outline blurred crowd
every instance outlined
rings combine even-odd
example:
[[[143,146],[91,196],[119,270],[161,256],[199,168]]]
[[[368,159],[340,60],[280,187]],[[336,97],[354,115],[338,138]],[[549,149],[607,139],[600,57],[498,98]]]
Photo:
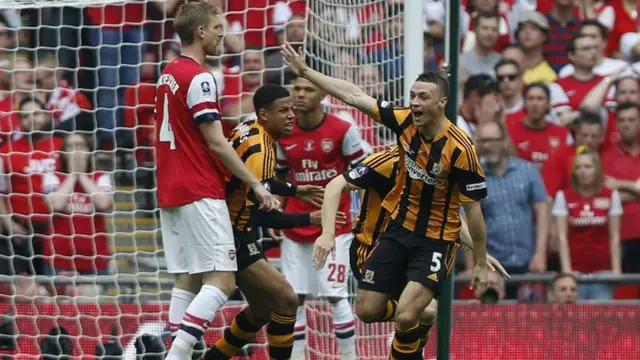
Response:
[[[640,215],[640,32],[636,0],[592,0],[464,0],[460,19],[461,45],[457,119],[451,119],[474,139],[487,176],[490,197],[482,202],[491,253],[513,274],[560,272],[567,274],[553,282],[585,300],[606,300],[615,297],[637,298],[637,289],[615,291],[613,284],[565,285],[574,273],[640,273],[640,223],[633,220]],[[180,39],[174,34],[171,19],[182,0],[151,1],[80,8],[68,7],[0,10],[0,161],[2,200],[0,204],[0,274],[87,275],[108,274],[112,255],[105,216],[113,211],[114,186],[132,182],[127,176],[114,178],[112,170],[124,167],[124,158],[133,160],[132,170],[147,169],[136,184],[152,189],[155,82],[163,66],[180,54]],[[298,45],[305,41],[311,64],[325,73],[358,83],[370,96],[402,103],[405,2],[396,0],[353,1],[361,6],[349,7],[321,1],[281,0],[209,0],[224,9],[227,30],[220,57],[210,58],[206,65],[215,77],[226,132],[253,115],[252,93],[264,83],[291,85],[294,76],[284,65],[278,46],[286,41]],[[445,0],[423,0],[424,21],[423,34],[425,70],[439,70],[444,59]],[[379,151],[393,139],[364,115],[327,96],[322,102],[327,111],[358,125],[368,151]],[[560,295],[534,284],[505,286],[500,278],[494,281],[496,299],[519,299],[523,301],[555,301]],[[24,278],[14,284],[19,294],[72,292],[76,289],[43,288]],[[143,209],[156,209],[151,191],[138,205]],[[471,270],[471,258],[462,258],[460,271]]]

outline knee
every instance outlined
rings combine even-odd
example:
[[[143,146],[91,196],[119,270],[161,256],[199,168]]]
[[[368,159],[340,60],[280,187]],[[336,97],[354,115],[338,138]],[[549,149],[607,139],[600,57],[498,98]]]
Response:
[[[356,304],[356,316],[362,321],[366,323],[372,323],[377,321],[380,317],[381,312],[385,309],[372,301],[368,301],[364,298],[358,297]]]
[[[295,314],[300,302],[298,295],[294,292],[292,287],[287,283],[277,290],[276,294],[277,294],[275,301],[275,306],[274,310],[278,313],[283,314]]]
[[[433,300],[421,314],[420,317],[420,322],[423,324],[427,325],[432,324],[436,321],[437,315],[437,302]]]
[[[415,326],[418,322],[418,314],[414,310],[407,308],[398,308],[396,315],[395,322],[397,327],[401,330],[408,330]]]
[[[202,284],[207,285],[214,286],[228,296],[231,296],[236,290],[236,284],[235,273],[231,272],[211,272],[203,275]]]

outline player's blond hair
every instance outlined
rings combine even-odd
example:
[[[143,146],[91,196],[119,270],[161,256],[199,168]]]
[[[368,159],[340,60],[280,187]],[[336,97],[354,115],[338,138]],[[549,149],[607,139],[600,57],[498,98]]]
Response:
[[[222,14],[220,9],[217,5],[210,4],[205,1],[195,1],[186,3],[180,7],[174,19],[174,26],[178,34],[183,45],[191,45],[195,40],[195,32],[200,26],[207,28],[209,25],[213,16],[218,16]]]
[[[601,160],[600,156],[598,152],[591,149],[587,146],[582,145],[577,147],[575,156],[573,160],[572,168],[572,172],[571,183],[573,189],[576,193],[580,193],[581,188],[579,184],[576,172],[578,160],[579,156],[586,156],[590,157],[593,163],[595,171],[595,178],[593,184],[592,183],[593,189],[592,190],[599,192],[602,187],[604,183],[604,178],[602,168]]]

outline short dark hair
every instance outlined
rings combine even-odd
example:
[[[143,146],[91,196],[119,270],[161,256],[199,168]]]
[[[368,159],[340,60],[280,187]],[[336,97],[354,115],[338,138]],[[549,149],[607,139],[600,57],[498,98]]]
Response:
[[[627,110],[631,109],[635,109],[639,111],[637,112],[640,112],[640,106],[638,106],[638,104],[631,102],[623,102],[625,103],[618,104],[616,107],[615,111],[616,115],[621,112]]]
[[[468,99],[474,91],[477,91],[478,95],[482,97],[486,95],[491,93],[495,93],[499,92],[499,89],[497,83],[490,75],[486,74],[477,74],[468,78],[464,85],[463,92],[463,100]]]
[[[174,26],[179,36],[183,46],[192,44],[195,40],[194,35],[195,31],[201,26],[206,28],[209,24],[212,16],[223,14],[217,6],[210,4],[205,1],[194,1],[183,4],[178,10],[174,19]]]
[[[579,30],[581,30],[585,27],[590,26],[594,26],[598,28],[602,38],[606,40],[608,38],[608,34],[609,32],[606,26],[602,24],[602,23],[595,19],[590,19],[583,21],[582,24],[581,23]]]
[[[436,84],[439,89],[441,93],[444,97],[449,97],[449,83],[447,75],[443,74],[439,72],[424,72],[417,77],[416,82],[423,82],[432,83]]]
[[[500,17],[498,13],[494,11],[485,11],[487,12],[482,12],[478,13],[475,19],[474,28],[475,29],[478,27],[481,19],[495,19],[498,23],[499,26],[500,22]]]
[[[282,98],[290,97],[290,91],[283,87],[283,86],[271,84],[267,84],[260,87],[255,93],[253,98],[253,102],[255,113],[258,114],[260,109],[268,109],[273,103],[275,101]]]
[[[598,125],[603,128],[602,118],[601,120],[600,114],[599,114],[595,112],[585,111],[581,111],[579,116],[576,120],[576,124],[579,126],[584,125]]]
[[[535,82],[528,85],[524,88],[523,93],[524,98],[526,98],[529,92],[533,89],[540,89],[544,91],[546,95],[548,100],[550,100],[551,96],[549,87],[544,83],[542,82]]]
[[[556,282],[564,278],[572,278],[577,284],[578,280],[577,278],[574,274],[566,272],[562,272],[558,273],[554,276],[549,284],[549,289],[552,289]]]
[[[520,66],[515,60],[508,58],[501,58],[495,66],[494,70],[497,74],[498,69],[504,66],[511,65],[515,66],[520,74],[521,70]]]
[[[575,36],[569,39],[567,43],[566,49],[567,53],[575,53],[576,49],[576,44],[578,40],[588,38],[590,37],[579,33]]]

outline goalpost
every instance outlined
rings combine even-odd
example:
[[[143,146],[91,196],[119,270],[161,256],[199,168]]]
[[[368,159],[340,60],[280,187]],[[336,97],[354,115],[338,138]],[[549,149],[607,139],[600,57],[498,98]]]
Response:
[[[0,279],[8,285],[0,309],[16,327],[18,351],[23,354],[38,354],[41,336],[47,334],[54,325],[63,326],[69,331],[75,345],[74,356],[94,355],[95,347],[111,335],[119,337],[124,348],[142,328],[159,333],[159,326],[165,321],[172,280],[166,274],[155,204],[149,200],[155,196],[155,185],[148,180],[153,166],[148,160],[151,144],[142,140],[154,127],[148,123],[149,91],[154,85],[131,78],[120,70],[133,69],[136,76],[148,71],[157,71],[174,44],[168,29],[171,15],[162,11],[164,1],[141,0],[125,2],[144,6],[143,37],[138,40],[125,39],[126,43],[93,44],[89,38],[104,30],[128,30],[131,24],[105,28],[92,23],[86,7],[92,6],[104,12],[107,6],[124,4],[122,0],[0,0],[0,12],[13,32],[8,32],[17,47],[0,50],[0,65],[4,55],[27,54],[32,62],[16,69],[0,67],[0,103],[10,97],[17,78],[31,77],[29,81],[18,82],[31,88],[21,90],[45,93],[48,97],[61,87],[82,92],[91,104],[95,126],[109,110],[117,120],[112,134],[120,138],[100,153],[95,162],[100,169],[113,175],[115,208],[106,218],[113,259],[107,276],[73,276],[56,280],[57,287],[45,276],[37,278],[43,289],[56,289],[55,295],[24,299],[14,292],[24,279],[8,274],[0,274]],[[400,106],[408,104],[408,90],[413,80],[423,69],[423,6],[420,0],[307,0],[305,45],[312,65],[324,73],[343,78],[361,86],[369,95],[391,101]],[[268,36],[275,36],[285,24],[271,22],[274,16],[280,20],[291,14],[271,0],[210,0],[228,7],[241,3],[263,5],[233,11],[233,21],[229,21],[229,33],[259,33],[263,41],[273,45]],[[308,307],[308,354],[311,359],[339,359],[329,307],[325,302],[316,302]],[[357,324],[357,339],[359,359],[386,359],[392,324]],[[389,132],[340,102],[325,99],[326,110],[358,125],[364,138],[374,151],[394,140]],[[44,66],[37,54],[41,50],[47,50],[57,55],[56,76],[65,83],[56,81],[54,89],[41,91],[38,67]],[[242,301],[231,302],[222,309],[206,335],[207,343],[217,339],[243,305]],[[125,97],[114,110],[101,105],[100,94],[110,93],[117,98],[119,92],[133,94]],[[267,359],[265,334],[260,334],[257,345],[252,347],[253,359]],[[77,295],[61,284],[80,284],[91,291]],[[101,56],[101,49],[114,51],[120,58],[116,64]],[[434,333],[425,351],[428,359],[436,356]],[[122,55],[124,49],[137,51],[133,64]],[[119,70],[112,73],[117,79],[101,79],[100,70]],[[231,63],[226,63],[225,76],[238,76]],[[251,27],[255,19],[264,21],[262,28]],[[263,47],[263,55],[271,54],[276,47]],[[102,32],[96,39],[107,41],[107,34]],[[355,296],[356,290],[352,280],[350,288],[351,296]],[[441,304],[441,314],[446,314],[446,304]],[[220,74],[219,63],[211,66]],[[120,136],[128,137],[128,142],[121,142]],[[438,338],[447,337],[439,330]],[[294,0],[281,0],[286,4]]]

